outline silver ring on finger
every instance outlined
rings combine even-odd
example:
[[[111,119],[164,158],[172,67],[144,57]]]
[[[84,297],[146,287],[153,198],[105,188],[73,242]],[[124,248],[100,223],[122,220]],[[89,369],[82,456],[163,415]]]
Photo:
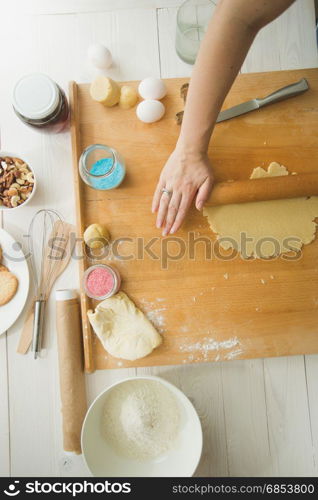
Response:
[[[165,188],[162,188],[161,190],[162,194],[164,194],[170,198],[172,195],[172,191],[169,190]]]

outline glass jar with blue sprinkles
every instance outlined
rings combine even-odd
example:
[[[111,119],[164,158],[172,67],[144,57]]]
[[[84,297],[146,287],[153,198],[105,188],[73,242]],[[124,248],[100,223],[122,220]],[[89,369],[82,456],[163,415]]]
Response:
[[[97,144],[93,144],[85,149],[81,155],[79,162],[79,170],[81,177],[86,184],[97,190],[109,190],[118,187],[122,182],[125,176],[126,171],[124,161],[120,154],[115,150],[105,145]]]

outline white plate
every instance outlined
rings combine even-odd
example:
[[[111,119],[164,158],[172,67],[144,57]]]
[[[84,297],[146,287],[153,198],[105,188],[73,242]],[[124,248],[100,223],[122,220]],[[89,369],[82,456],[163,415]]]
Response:
[[[18,279],[19,283],[17,292],[13,298],[7,304],[0,306],[0,335],[13,325],[21,313],[26,302],[29,289],[29,271],[27,262],[19,244],[15,241],[11,235],[4,230],[0,228],[0,243],[3,253],[2,264],[6,266]]]
[[[193,475],[201,457],[202,445],[202,432],[200,420],[195,409],[192,404],[182,391],[170,383],[161,378],[152,376],[138,376],[128,378],[116,383],[109,387],[98,396],[89,408],[84,421],[82,431],[82,451],[86,464],[93,476],[104,477],[189,477]],[[119,384],[128,384],[136,380],[149,380],[156,381],[162,384],[173,393],[177,401],[181,414],[181,419],[178,437],[174,446],[163,456],[152,460],[142,461],[121,457],[111,448],[103,437],[101,428],[102,416],[105,401],[110,391]]]

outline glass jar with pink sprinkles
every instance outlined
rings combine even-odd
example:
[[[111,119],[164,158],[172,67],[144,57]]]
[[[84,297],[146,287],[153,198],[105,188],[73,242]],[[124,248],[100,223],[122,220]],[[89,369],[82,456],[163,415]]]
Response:
[[[110,297],[116,293],[120,289],[121,279],[119,274],[116,269],[108,265],[102,264],[90,266],[85,272],[83,278],[83,284],[85,292],[89,297],[98,300],[103,300]]]

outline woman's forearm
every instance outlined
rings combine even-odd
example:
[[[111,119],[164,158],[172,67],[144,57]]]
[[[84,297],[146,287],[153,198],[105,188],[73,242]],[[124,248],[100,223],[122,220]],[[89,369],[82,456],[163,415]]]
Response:
[[[272,0],[268,2],[264,0],[220,0],[208,27],[207,33],[203,39],[191,79],[180,134],[176,148],[188,155],[197,155],[204,154],[207,150],[214,125],[223,102],[234,80],[259,29],[280,14],[291,4],[293,0]]]
[[[157,213],[156,227],[163,228],[163,235],[175,233],[180,227],[194,199],[196,208],[200,210],[208,199],[213,185],[213,173],[207,152],[209,142],[218,113],[226,96],[259,29],[279,15],[291,4],[293,0],[220,0],[200,48],[190,84],[179,138],[176,146],[162,170],[153,198],[152,210]]]

